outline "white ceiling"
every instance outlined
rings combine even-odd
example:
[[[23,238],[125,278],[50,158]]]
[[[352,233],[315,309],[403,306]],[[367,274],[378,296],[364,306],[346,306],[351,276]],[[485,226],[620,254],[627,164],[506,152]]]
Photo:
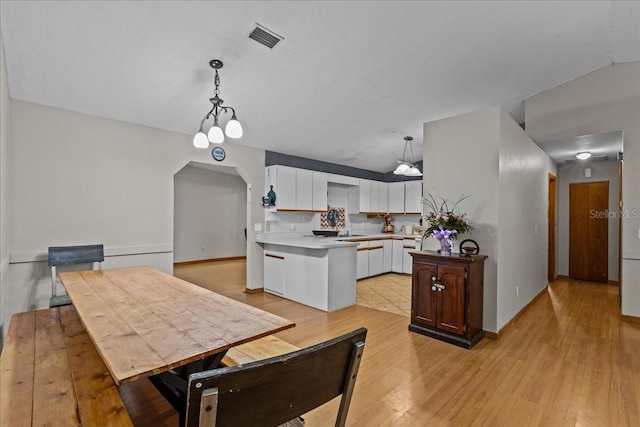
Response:
[[[213,71],[207,63],[214,58],[222,59],[220,96],[237,111],[246,136],[234,143],[381,172],[393,170],[404,147],[403,135],[413,135],[418,158],[422,150],[422,123],[500,104],[519,122],[523,121],[523,99],[615,62],[640,60],[640,2],[607,1],[421,2],[384,1],[328,2],[212,2],[166,1],[147,2],[1,1],[1,29],[4,40],[10,94],[12,98],[193,135],[208,109],[213,86]],[[248,31],[256,21],[286,38],[273,51],[247,38]]]
[[[623,131],[613,131],[604,133],[585,135],[581,135],[569,138],[540,141],[536,141],[537,145],[544,151],[558,164],[577,161],[575,155],[580,152],[589,152],[593,155],[591,161],[595,159],[602,159],[606,156],[606,160],[615,161],[619,152],[623,152]]]

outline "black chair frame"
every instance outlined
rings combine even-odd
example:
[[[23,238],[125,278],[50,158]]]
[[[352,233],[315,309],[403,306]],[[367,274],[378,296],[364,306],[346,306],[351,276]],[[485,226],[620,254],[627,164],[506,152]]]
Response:
[[[189,427],[228,426],[274,427],[294,419],[342,394],[335,426],[344,426],[364,348],[367,329],[360,328],[337,338],[280,356],[250,363],[191,374],[188,379],[185,426]]]

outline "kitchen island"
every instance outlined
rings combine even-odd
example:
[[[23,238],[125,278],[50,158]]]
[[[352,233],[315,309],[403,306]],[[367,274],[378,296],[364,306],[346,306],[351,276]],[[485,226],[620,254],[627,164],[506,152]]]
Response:
[[[357,242],[346,242],[335,239],[309,236],[285,236],[273,234],[256,235],[256,241],[264,247],[264,291],[325,311],[332,311],[356,304],[356,252]]]

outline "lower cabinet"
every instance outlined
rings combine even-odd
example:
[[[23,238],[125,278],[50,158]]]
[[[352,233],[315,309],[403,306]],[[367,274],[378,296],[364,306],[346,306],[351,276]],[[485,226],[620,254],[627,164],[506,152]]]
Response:
[[[264,288],[269,291],[282,295],[284,294],[284,284],[285,280],[284,263],[284,256],[267,253],[264,256],[264,270],[269,273],[264,275]]]
[[[482,328],[483,304],[483,280],[484,260],[488,257],[481,255],[467,257],[459,256],[442,256],[432,252],[413,252],[411,320],[409,330],[466,348],[470,348],[482,339],[484,335]]]
[[[403,251],[404,253],[403,246],[403,239],[392,239],[392,272],[399,273],[403,273]]]
[[[411,238],[411,239],[403,239],[402,263],[402,267],[401,272],[407,274],[412,274],[412,258],[410,252],[415,251],[415,239]]]
[[[393,247],[393,244],[391,239],[383,240],[383,273],[387,273],[392,271]]]
[[[360,246],[357,250],[357,279],[361,279],[369,276],[369,251],[368,247],[360,248]]]
[[[369,272],[369,276],[381,275],[384,271],[384,248],[383,241],[371,241],[369,245],[369,258],[368,262]]]

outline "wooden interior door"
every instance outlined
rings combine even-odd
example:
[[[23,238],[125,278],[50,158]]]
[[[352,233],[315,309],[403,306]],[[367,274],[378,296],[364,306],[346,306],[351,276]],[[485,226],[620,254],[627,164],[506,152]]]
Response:
[[[570,184],[569,265],[569,276],[574,279],[604,282],[608,282],[608,182],[596,182],[590,183]]]

